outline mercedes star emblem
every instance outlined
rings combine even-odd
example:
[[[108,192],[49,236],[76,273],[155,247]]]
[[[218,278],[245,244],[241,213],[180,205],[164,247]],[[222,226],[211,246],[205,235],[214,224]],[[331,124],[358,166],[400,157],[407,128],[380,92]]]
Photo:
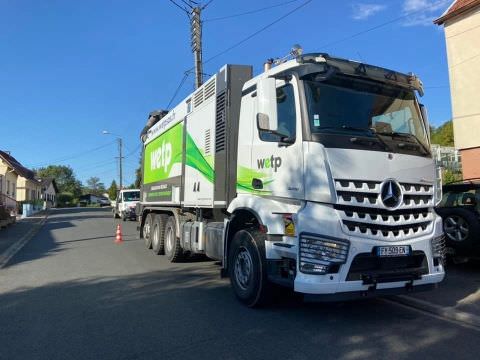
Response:
[[[400,186],[396,181],[392,180],[387,180],[382,184],[381,191],[381,199],[385,207],[389,209],[396,209],[401,205],[403,198],[402,192]]]

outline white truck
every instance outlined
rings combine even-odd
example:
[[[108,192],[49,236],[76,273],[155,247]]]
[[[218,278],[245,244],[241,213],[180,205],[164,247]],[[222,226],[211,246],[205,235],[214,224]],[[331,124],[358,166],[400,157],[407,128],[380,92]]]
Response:
[[[142,135],[144,145],[141,199],[137,208],[140,235],[156,254],[165,254],[172,263],[190,254],[203,254],[221,262],[222,274],[230,277],[234,294],[249,307],[267,302],[273,284],[289,287],[296,292],[315,296],[322,300],[338,300],[373,295],[392,294],[433,287],[444,278],[443,252],[444,242],[441,219],[432,209],[441,198],[441,185],[430,151],[429,128],[424,107],[417,101],[416,92],[423,94],[422,83],[416,76],[318,53],[302,55],[273,67],[267,65],[264,72],[252,78],[252,66],[225,65],[204,84],[170,111],[152,113]]]
[[[124,221],[129,220],[136,220],[136,206],[140,199],[140,189],[122,189],[118,194],[115,204],[112,209],[114,219],[115,218],[120,218]]]

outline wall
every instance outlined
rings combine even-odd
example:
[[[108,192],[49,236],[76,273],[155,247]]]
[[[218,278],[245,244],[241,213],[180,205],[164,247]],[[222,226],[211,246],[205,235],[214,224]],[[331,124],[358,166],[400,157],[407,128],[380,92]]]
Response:
[[[27,179],[23,177],[19,176],[17,182],[17,201],[28,201],[40,199],[41,195],[41,187],[40,183],[34,180]],[[32,189],[35,193],[32,198]]]
[[[12,172],[10,167],[0,159],[0,175],[3,175],[3,180],[1,186],[0,193],[4,194],[16,200],[18,192],[17,187],[17,180],[18,176],[16,172]],[[10,187],[7,192],[7,184],[10,184]],[[13,184],[16,185],[12,189]]]
[[[445,28],[451,92],[455,147],[462,151],[462,166],[465,178],[474,173],[478,174],[480,170],[480,152],[474,150],[480,146],[480,46],[480,7],[445,22]]]

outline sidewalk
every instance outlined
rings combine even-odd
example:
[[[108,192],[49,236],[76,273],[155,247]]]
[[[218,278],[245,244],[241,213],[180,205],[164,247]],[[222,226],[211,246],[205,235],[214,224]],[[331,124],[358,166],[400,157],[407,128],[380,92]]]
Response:
[[[476,262],[456,265],[450,263],[447,267],[445,280],[440,284],[436,290],[395,297],[395,300],[407,305],[445,317],[466,323],[480,328],[480,263]]]
[[[41,211],[32,216],[24,219],[17,220],[14,224],[0,230],[0,268],[2,268],[14,254],[22,248],[38,230],[43,224],[48,214],[48,211]]]

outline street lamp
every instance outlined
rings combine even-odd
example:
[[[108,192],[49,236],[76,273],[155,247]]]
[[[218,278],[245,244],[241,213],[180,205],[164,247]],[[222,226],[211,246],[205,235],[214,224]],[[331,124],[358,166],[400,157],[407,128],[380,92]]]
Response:
[[[122,153],[123,141],[120,135],[115,134],[110,132],[106,130],[103,130],[102,133],[104,135],[110,135],[115,136],[117,137],[119,154],[118,158],[119,160],[119,179],[120,177],[119,186],[120,191],[123,187],[123,180],[122,161],[123,158]]]

